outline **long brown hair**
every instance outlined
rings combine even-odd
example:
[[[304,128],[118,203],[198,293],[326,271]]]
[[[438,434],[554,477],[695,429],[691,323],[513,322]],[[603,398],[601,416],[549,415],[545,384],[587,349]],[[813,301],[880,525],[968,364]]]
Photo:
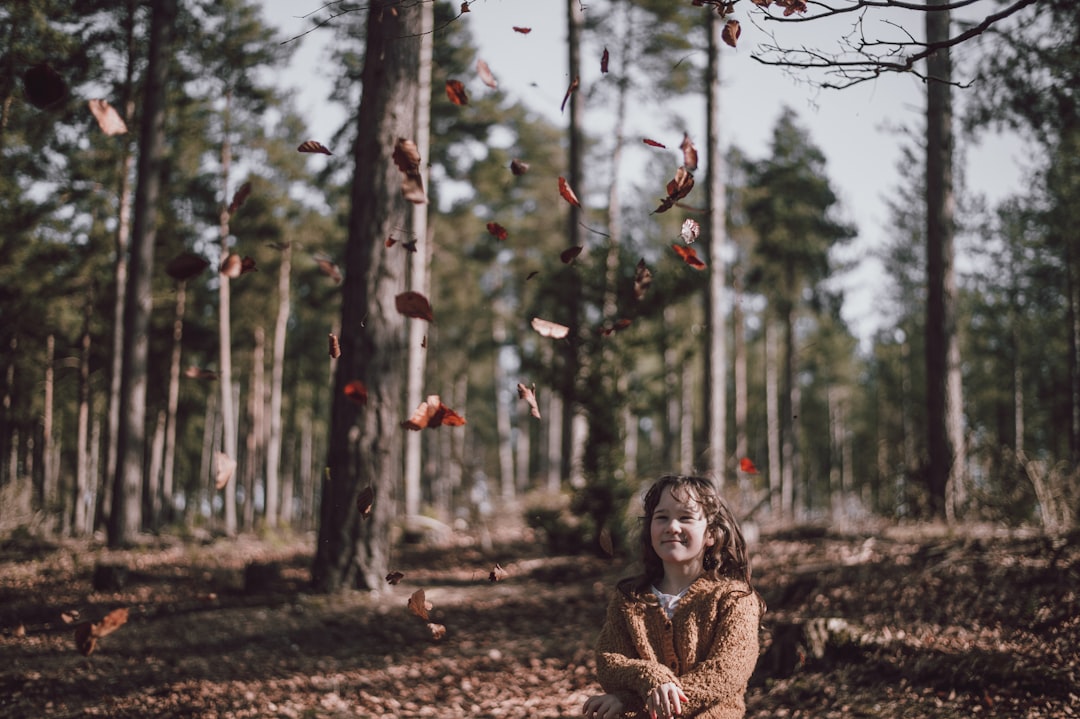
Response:
[[[701,476],[668,474],[657,479],[646,492],[643,498],[644,514],[641,518],[640,539],[641,554],[644,571],[641,576],[629,582],[637,591],[645,591],[662,580],[664,574],[663,563],[652,547],[650,528],[654,513],[664,491],[669,489],[675,498],[681,501],[691,500],[698,504],[707,522],[706,532],[714,538],[713,544],[705,547],[703,558],[703,575],[713,579],[724,577],[743,580],[752,593],[751,572],[745,539],[735,517],[720,495],[713,481]]]

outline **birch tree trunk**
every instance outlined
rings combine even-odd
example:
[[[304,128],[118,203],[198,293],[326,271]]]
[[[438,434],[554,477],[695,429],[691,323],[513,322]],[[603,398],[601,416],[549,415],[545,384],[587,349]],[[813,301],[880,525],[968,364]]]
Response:
[[[221,411],[223,435],[223,451],[233,462],[238,460],[238,443],[235,407],[233,403],[233,389],[231,355],[230,277],[219,271],[219,379],[221,391]],[[230,203],[229,180],[231,163],[230,116],[232,93],[228,91],[224,95],[225,105],[223,111],[223,137],[220,158],[223,201],[219,218],[220,262],[224,262],[229,255],[228,239],[230,218],[228,207]],[[224,508],[224,531],[228,537],[236,536],[237,528],[236,503],[236,487],[240,474],[239,466],[223,490]]]
[[[261,453],[264,433],[263,420],[263,409],[265,401],[264,376],[265,332],[261,326],[255,326],[254,331],[254,343],[252,355],[252,372],[249,387],[249,398],[248,407],[250,422],[246,437],[246,447],[247,459],[244,475],[244,499],[243,526],[248,532],[255,528],[255,499],[258,468],[262,466]]]
[[[287,525],[291,518],[285,517],[287,503],[291,503],[291,495],[284,495],[279,478],[282,450],[282,397],[287,328],[291,307],[290,284],[292,246],[289,242],[282,250],[278,279],[278,306],[273,341],[269,417],[269,433],[266,455],[266,502],[265,521],[268,528],[275,528],[279,521]],[[278,495],[283,495],[281,503]]]
[[[179,396],[183,330],[186,307],[186,281],[181,281],[177,283],[173,331],[173,345],[170,360],[166,428],[162,474],[161,493],[162,512],[161,521],[168,523],[173,519],[174,509],[174,478],[177,428],[177,417]]]
[[[726,328],[724,318],[725,282],[724,242],[726,238],[726,205],[723,158],[720,143],[721,120],[720,113],[720,69],[721,45],[720,36],[725,22],[718,13],[709,13],[708,32],[708,57],[706,71],[706,149],[708,205],[708,220],[705,227],[709,257],[709,273],[708,294],[706,299],[708,404],[707,438],[708,446],[708,467],[719,487],[723,489],[727,472],[726,417],[727,403],[727,367]]]
[[[159,0],[152,7],[148,63],[140,128],[140,147],[137,184],[134,203],[130,272],[125,293],[123,360],[120,399],[120,421],[117,445],[118,466],[114,484],[108,538],[109,548],[118,548],[131,543],[140,526],[140,494],[144,455],[149,317],[152,309],[151,279],[156,235],[156,211],[164,158],[165,85],[167,80],[171,33],[177,11],[176,0]]]
[[[73,535],[80,536],[88,535],[87,517],[93,515],[88,504],[91,460],[89,450],[90,420],[90,357],[91,343],[90,322],[92,317],[93,293],[85,301],[80,346],[77,434],[75,487],[73,494],[74,507],[73,526]]]
[[[501,351],[508,339],[503,315],[504,309],[502,301],[496,300],[493,314],[492,337],[496,350],[494,356],[493,370],[496,418],[496,427],[498,440],[499,478],[501,499],[507,503],[512,502],[515,496],[515,484],[510,401],[507,390],[509,381],[502,364]]]
[[[747,356],[745,319],[742,304],[742,269],[737,265],[733,269],[733,289],[734,301],[732,306],[734,403],[735,437],[735,454],[736,460],[749,455],[747,431],[748,397]]]

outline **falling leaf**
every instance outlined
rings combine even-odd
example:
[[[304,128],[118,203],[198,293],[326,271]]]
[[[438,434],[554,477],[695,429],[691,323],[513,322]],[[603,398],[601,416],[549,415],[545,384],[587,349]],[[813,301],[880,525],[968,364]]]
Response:
[[[526,277],[526,281],[530,280],[537,276],[539,273],[539,271],[535,270],[529,273]]]
[[[500,581],[506,578],[508,574],[504,568],[497,562],[489,574],[489,581],[493,583]]]
[[[477,64],[477,72],[482,82],[489,87],[494,89],[498,87],[498,83],[492,73],[488,64],[482,59],[478,59]]]
[[[574,206],[581,207],[580,203],[576,195],[564,177],[558,176],[559,191],[562,197],[569,203]]]
[[[635,270],[634,287],[634,294],[636,299],[640,301],[644,298],[646,292],[652,281],[652,274],[646,265],[644,258],[640,258]]]
[[[741,471],[748,474],[758,474],[758,469],[752,460],[746,456],[740,459],[739,467]]]
[[[420,169],[420,157],[417,147],[413,141],[403,138],[398,138],[392,155],[395,164],[404,175],[402,183],[402,193],[406,199],[415,204],[424,204],[427,200],[423,185],[422,175]]]
[[[61,621],[65,624],[71,624],[77,619],[79,614],[77,610],[70,613],[64,612],[60,614]]]
[[[166,272],[169,276],[178,281],[186,281],[198,276],[209,267],[210,262],[204,258],[191,252],[184,252],[170,260],[166,266]]]
[[[560,112],[564,112],[565,107],[571,96],[578,88],[580,83],[578,76],[575,76],[568,87],[560,108]]]
[[[488,222],[486,225],[488,232],[498,240],[503,241],[507,240],[508,236],[507,230],[497,222]]]
[[[666,188],[668,196],[662,200],[660,206],[654,211],[660,213],[666,211],[672,207],[677,201],[685,197],[692,189],[694,185],[694,179],[692,174],[683,166],[678,168],[673,180],[669,181]]]
[[[785,17],[795,13],[805,13],[807,10],[807,4],[805,0],[774,0],[778,6],[785,8],[784,15]]]
[[[422,337],[421,344],[421,348],[427,349],[427,336],[426,334]]]
[[[329,353],[330,359],[337,359],[341,354],[341,350],[339,340],[333,333],[328,333]]]
[[[229,254],[222,263],[220,270],[221,274],[231,279],[234,279],[246,273],[256,271],[255,262],[251,257],[245,255],[242,259],[238,254]]]
[[[602,54],[600,67],[602,73],[607,73],[609,68],[609,52],[606,46],[603,50]]]
[[[643,138],[643,142],[644,144],[659,148],[665,148],[666,150],[666,145],[651,139],[647,138]]]
[[[418,617],[426,621],[430,620],[429,612],[433,607],[431,603],[426,601],[424,589],[418,589],[409,597],[408,604],[408,610]]]
[[[680,148],[683,152],[684,159],[683,164],[685,170],[691,173],[697,170],[698,163],[698,156],[696,148],[690,139],[688,134],[684,132],[684,136]]]
[[[706,265],[703,261],[699,259],[694,249],[683,245],[673,244],[672,247],[680,256],[686,264],[695,269],[700,270],[705,269]]]
[[[461,426],[467,423],[464,418],[442,403],[438,395],[430,395],[422,401],[409,419],[401,423],[402,427],[410,430],[417,431],[426,428],[436,428],[443,425],[452,426]]]
[[[574,246],[569,248],[568,248],[560,253],[560,260],[565,264],[569,264],[574,261],[583,250],[583,246]]]
[[[569,327],[561,324],[542,319],[538,317],[534,317],[531,321],[531,327],[542,336],[555,339],[561,339],[566,337],[569,333]]]
[[[220,490],[224,488],[232,477],[238,463],[223,452],[217,451],[214,456],[214,463],[215,485],[216,489]]]
[[[67,82],[46,62],[41,62],[27,69],[23,75],[24,96],[31,105],[42,110],[52,110],[59,106],[66,97],[68,92]]]
[[[609,336],[615,332],[620,331],[628,327],[632,324],[631,320],[624,318],[620,318],[612,323],[612,325],[599,328],[599,333],[604,336]]]
[[[437,641],[442,639],[446,633],[446,629],[445,625],[430,622],[426,625],[431,633],[433,639]]]
[[[78,649],[85,656],[89,656],[95,649],[97,640],[115,631],[127,622],[129,615],[129,608],[123,607],[111,611],[100,621],[95,623],[85,622],[77,626],[74,633],[74,638]]]
[[[614,556],[614,547],[610,529],[606,526],[604,526],[599,533],[598,542],[603,552],[609,557]]]
[[[404,578],[404,574],[398,571],[392,571],[386,575],[385,580],[391,585],[396,585]]]
[[[187,378],[205,380],[217,380],[219,375],[215,372],[194,366],[189,366],[184,373]]]
[[[231,202],[228,207],[228,213],[230,216],[234,214],[244,202],[251,193],[252,187],[250,182],[244,182],[235,193]]]
[[[535,393],[535,382],[530,388],[522,383],[517,383],[517,389],[519,398],[524,399],[528,404],[530,408],[530,414],[537,419],[541,418]]]
[[[26,636],[26,629],[24,623],[20,623],[13,629],[13,635],[17,638],[21,638]]]
[[[358,380],[352,380],[347,383],[343,389],[343,393],[347,399],[360,406],[365,405],[368,399],[368,392],[366,387],[362,381]]]
[[[513,30],[518,33],[527,35],[531,32],[531,28],[525,27],[513,26]]]
[[[357,498],[356,506],[361,518],[365,519],[370,516],[373,507],[374,497],[374,491],[373,487],[369,485],[360,492]]]
[[[316,153],[328,155],[332,155],[332,153],[329,149],[319,142],[314,140],[309,140],[300,144],[297,149],[300,153]]]
[[[342,283],[342,276],[336,264],[328,258],[315,256],[315,260],[320,271],[327,276],[336,284]]]
[[[460,12],[463,14],[471,11],[469,5],[469,3],[470,2],[466,1],[461,4]]]
[[[464,85],[461,81],[454,79],[448,79],[446,82],[446,93],[451,102],[456,105],[467,105],[469,101]]]
[[[88,101],[88,106],[91,112],[94,116],[102,132],[108,136],[113,136],[127,133],[128,129],[126,124],[114,107],[107,101],[103,99],[92,99]]]
[[[516,158],[511,160],[510,168],[512,173],[516,176],[520,176],[526,173],[529,169],[529,164]]]
[[[411,318],[420,319],[430,322],[433,322],[433,311],[427,298],[423,295],[417,292],[411,291],[406,291],[395,296],[395,304],[397,311],[401,314]]]
[[[739,38],[741,34],[741,28],[740,23],[736,20],[732,19],[727,21],[721,33],[721,38],[725,43],[734,48],[737,44]]]
[[[698,222],[692,219],[686,219],[683,224],[680,231],[680,235],[684,242],[691,244],[699,237],[700,231],[700,226]]]

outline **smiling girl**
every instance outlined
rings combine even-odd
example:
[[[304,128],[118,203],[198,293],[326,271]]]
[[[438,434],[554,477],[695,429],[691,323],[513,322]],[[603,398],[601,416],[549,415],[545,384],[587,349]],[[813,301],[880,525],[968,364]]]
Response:
[[[597,641],[597,677],[606,693],[588,698],[582,712],[588,719],[614,719],[625,716],[670,719],[676,716],[706,719],[738,719],[745,715],[745,691],[759,654],[758,630],[764,603],[751,585],[746,543],[735,519],[708,478],[667,474],[656,481],[645,495],[641,543],[644,571],[640,576],[620,581],[609,603],[605,622]]]

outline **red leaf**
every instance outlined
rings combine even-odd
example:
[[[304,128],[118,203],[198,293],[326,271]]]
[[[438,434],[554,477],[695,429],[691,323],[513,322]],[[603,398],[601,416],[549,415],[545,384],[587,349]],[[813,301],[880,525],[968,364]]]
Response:
[[[508,234],[507,230],[497,222],[488,222],[486,226],[489,233],[497,239],[501,241],[507,240]]]
[[[297,149],[300,153],[316,153],[328,155],[332,155],[331,151],[319,142],[314,140],[309,140],[300,144]]]
[[[745,473],[750,474],[758,474],[758,470],[752,460],[747,457],[743,457],[740,461],[740,470]]]
[[[446,93],[451,102],[456,105],[464,105],[468,104],[468,97],[464,86],[461,81],[453,79],[446,80]]]
[[[692,174],[688,171],[686,167],[679,167],[673,180],[669,181],[666,188],[668,196],[662,200],[660,205],[655,212],[661,213],[666,211],[672,207],[677,201],[685,197],[692,189],[694,185],[694,179]]]
[[[606,47],[605,47],[602,54],[600,67],[602,73],[607,73],[609,65],[609,53]]]
[[[516,158],[511,161],[510,168],[512,173],[516,176],[520,176],[526,173],[529,169],[529,164]]]
[[[643,143],[655,147],[662,148],[666,148],[666,145],[648,138],[643,138]]]
[[[698,164],[698,156],[696,148],[686,132],[680,146],[684,156],[683,165],[687,171],[691,173],[697,170]]]
[[[330,358],[336,359],[342,355],[338,338],[332,333],[328,333],[329,353]]]
[[[566,104],[574,92],[580,86],[579,77],[576,75],[568,87],[561,105],[560,111],[564,112]]]
[[[564,325],[553,322],[536,317],[531,320],[531,327],[544,337],[559,339],[565,338],[569,332],[569,327]]]
[[[741,34],[741,28],[740,23],[736,20],[732,19],[727,21],[721,33],[722,40],[731,47],[736,47],[738,40]]]
[[[644,258],[641,258],[636,266],[634,284],[634,293],[637,300],[643,299],[646,292],[652,281],[652,274],[645,263]]]
[[[573,190],[569,185],[564,177],[559,176],[558,180],[559,186],[559,191],[562,197],[569,203],[574,206],[581,207],[579,200]]]
[[[92,99],[88,101],[88,106],[103,133],[109,136],[113,136],[127,133],[128,129],[124,121],[116,110],[105,99]]]
[[[396,308],[399,313],[411,318],[422,319],[429,322],[433,322],[433,312],[430,304],[427,298],[422,294],[412,291],[406,291],[395,296],[395,304]]]
[[[397,138],[393,152],[392,157],[395,164],[404,176],[402,183],[402,193],[406,199],[415,204],[423,204],[427,201],[420,169],[420,158],[418,150],[414,142],[404,138]]]
[[[402,427],[416,431],[426,428],[436,428],[442,425],[453,426],[461,426],[467,423],[465,419],[442,403],[438,395],[429,395],[426,400],[422,401],[409,419],[401,423]]]
[[[477,68],[478,74],[483,83],[489,87],[494,89],[498,87],[498,83],[492,73],[488,64],[482,59],[478,59],[477,64]]]
[[[359,380],[352,380],[345,385],[343,392],[347,399],[360,406],[365,405],[368,399],[368,391],[364,383]]]
[[[513,26],[513,30],[521,34],[528,34],[531,32],[531,28],[525,27]]]
[[[632,324],[631,320],[625,318],[621,318],[617,320],[610,326],[601,327],[599,331],[602,336],[609,336],[615,332],[622,330],[628,327]]]
[[[235,213],[251,193],[251,182],[246,182],[236,191],[228,208],[228,213],[230,216]]]
[[[209,261],[198,255],[188,252],[184,252],[172,259],[166,266],[166,272],[169,276],[178,281],[184,281],[192,279],[202,273],[209,265]]]
[[[565,264],[569,264],[580,255],[583,249],[581,246],[574,246],[569,248],[568,248],[560,253],[560,260]]]
[[[706,268],[706,264],[698,258],[694,249],[683,245],[673,244],[672,247],[680,256],[686,264],[695,269],[701,270]]]
[[[522,383],[517,383],[517,389],[519,398],[526,400],[530,408],[530,415],[540,420],[541,416],[538,406],[535,394],[535,382],[531,387],[527,387]]]
[[[362,519],[366,519],[371,514],[374,498],[374,492],[373,487],[367,485],[359,494],[357,500],[357,509]]]

